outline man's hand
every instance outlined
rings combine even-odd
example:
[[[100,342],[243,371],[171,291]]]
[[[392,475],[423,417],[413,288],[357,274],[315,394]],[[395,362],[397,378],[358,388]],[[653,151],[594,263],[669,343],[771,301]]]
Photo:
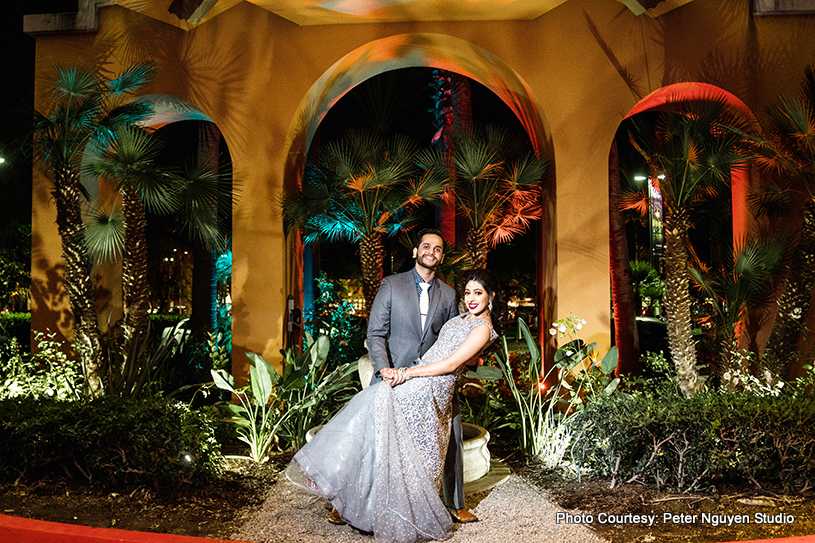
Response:
[[[379,372],[384,381],[388,383],[392,388],[403,383],[406,381],[406,377],[404,371],[400,371],[394,368],[384,368]]]

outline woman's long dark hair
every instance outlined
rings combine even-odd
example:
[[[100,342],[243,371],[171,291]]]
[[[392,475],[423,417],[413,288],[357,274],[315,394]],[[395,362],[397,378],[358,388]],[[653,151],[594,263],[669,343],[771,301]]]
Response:
[[[490,313],[493,328],[499,336],[503,334],[506,316],[506,306],[503,298],[503,294],[499,287],[498,281],[494,274],[485,269],[466,270],[463,276],[462,291],[470,281],[476,281],[484,287],[488,294],[494,293],[492,300],[492,306]]]

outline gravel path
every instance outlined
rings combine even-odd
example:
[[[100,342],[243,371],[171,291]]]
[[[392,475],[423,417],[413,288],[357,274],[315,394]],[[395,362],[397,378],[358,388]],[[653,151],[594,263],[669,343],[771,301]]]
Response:
[[[564,510],[548,500],[515,474],[503,483],[491,489],[467,498],[468,504],[480,519],[479,522],[462,525],[456,523],[454,533],[448,542],[487,543],[603,543],[607,541],[584,525],[556,523],[556,513]],[[252,515],[233,539],[246,542],[269,543],[353,543],[357,542],[372,543],[373,537],[359,532],[348,526],[334,526],[327,522],[328,506],[325,500],[308,495],[283,478],[272,488],[261,508]]]

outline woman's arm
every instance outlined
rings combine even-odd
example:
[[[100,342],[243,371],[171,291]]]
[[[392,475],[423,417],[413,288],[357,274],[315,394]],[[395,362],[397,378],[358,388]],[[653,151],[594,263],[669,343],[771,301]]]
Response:
[[[432,376],[443,375],[452,373],[462,365],[477,357],[485,346],[489,343],[491,332],[490,328],[486,323],[473,329],[462,344],[447,358],[430,364],[410,367],[405,370],[406,378],[410,378],[424,376]]]

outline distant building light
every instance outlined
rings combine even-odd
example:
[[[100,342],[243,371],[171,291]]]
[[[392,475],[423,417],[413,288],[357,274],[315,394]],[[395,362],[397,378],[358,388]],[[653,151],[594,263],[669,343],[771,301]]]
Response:
[[[646,176],[642,175],[635,175],[633,179],[636,181],[644,181],[648,178]]]

